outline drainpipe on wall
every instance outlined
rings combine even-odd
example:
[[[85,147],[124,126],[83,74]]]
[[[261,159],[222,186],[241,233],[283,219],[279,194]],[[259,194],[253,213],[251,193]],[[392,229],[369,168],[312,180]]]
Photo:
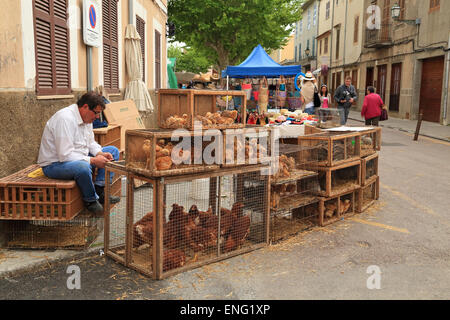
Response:
[[[335,2],[336,1],[332,0],[332,5],[333,3],[332,10],[332,17],[331,28],[331,32],[330,55],[330,61],[329,72],[330,78],[331,88],[333,88],[332,77],[332,65],[333,57],[332,59],[333,53],[333,47],[334,29],[334,12]]]
[[[129,10],[128,21],[129,24],[134,24],[134,0],[128,0],[128,6]]]
[[[343,60],[343,69],[345,69],[346,55],[346,47],[347,31],[346,33],[347,25],[348,7],[348,0],[346,0],[345,18],[344,33],[344,43]]]
[[[449,34],[449,39],[447,51],[447,55],[445,73],[444,78],[445,76],[444,83],[444,90],[443,119],[443,123],[444,125],[448,125],[447,115],[448,109],[448,100],[449,82],[450,62],[450,36]]]
[[[92,91],[93,89],[92,70],[92,46],[87,45],[87,86],[87,91]]]

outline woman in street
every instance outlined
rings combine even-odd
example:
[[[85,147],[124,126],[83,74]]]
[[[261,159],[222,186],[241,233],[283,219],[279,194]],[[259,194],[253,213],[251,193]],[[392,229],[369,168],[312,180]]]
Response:
[[[367,89],[367,95],[364,100],[361,115],[365,120],[366,125],[378,126],[381,114],[381,111],[384,104],[381,97],[375,93],[374,87],[370,86]]]
[[[303,80],[303,84],[301,90],[301,99],[302,103],[305,107],[304,112],[310,114],[308,115],[312,115],[315,113],[314,106],[314,93],[316,92],[317,88],[315,84],[316,80],[311,72],[307,72]]]
[[[323,84],[319,93],[319,95],[321,102],[321,108],[319,109],[319,113],[320,119],[322,122],[326,121],[328,119],[329,111],[330,110],[322,110],[324,109],[328,109],[330,105],[331,101],[331,96],[328,91],[327,85]]]

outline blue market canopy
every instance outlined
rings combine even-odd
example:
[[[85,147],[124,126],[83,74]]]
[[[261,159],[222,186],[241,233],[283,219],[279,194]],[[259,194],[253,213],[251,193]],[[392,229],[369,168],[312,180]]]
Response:
[[[266,52],[261,45],[258,45],[247,58],[243,63],[238,66],[228,66],[226,69],[222,71],[222,77],[240,78],[253,77],[260,77],[264,76],[270,78],[277,78],[281,75],[288,77],[293,77],[300,73],[301,73],[301,65],[282,66],[274,61]]]

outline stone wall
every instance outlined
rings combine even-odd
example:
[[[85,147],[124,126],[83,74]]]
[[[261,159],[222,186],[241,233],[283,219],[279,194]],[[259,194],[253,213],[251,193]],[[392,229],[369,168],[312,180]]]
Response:
[[[74,98],[51,100],[37,100],[35,93],[14,92],[16,93],[0,93],[0,178],[14,173],[36,162],[38,155],[41,138],[45,125],[49,118],[57,111],[76,102],[84,92],[80,92],[74,93]],[[157,107],[157,101],[155,92],[151,92],[152,100],[154,104],[155,110],[152,114],[141,114],[146,128],[157,127],[156,111]],[[109,99],[113,102],[123,100],[123,91],[120,95],[110,96]]]

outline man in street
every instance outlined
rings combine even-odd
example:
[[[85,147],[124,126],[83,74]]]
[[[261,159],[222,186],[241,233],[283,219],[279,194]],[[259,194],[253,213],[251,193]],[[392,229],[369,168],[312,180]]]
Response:
[[[104,191],[105,183],[105,163],[119,160],[119,150],[113,146],[102,147],[94,140],[94,136],[92,123],[105,108],[103,97],[92,91],[83,95],[78,102],[60,110],[53,115],[46,124],[43,134],[39,151],[38,162],[46,176],[53,179],[75,180],[81,191],[83,199],[88,210],[99,216],[103,216]],[[91,179],[94,168],[99,168],[95,182]],[[120,201],[120,197],[110,197],[110,203],[116,203]]]
[[[357,101],[358,97],[357,96],[356,90],[352,84],[351,85],[352,79],[351,77],[346,77],[345,83],[337,88],[334,95],[334,99],[337,103],[341,121],[341,125],[345,125],[347,122],[350,109],[353,103]]]

